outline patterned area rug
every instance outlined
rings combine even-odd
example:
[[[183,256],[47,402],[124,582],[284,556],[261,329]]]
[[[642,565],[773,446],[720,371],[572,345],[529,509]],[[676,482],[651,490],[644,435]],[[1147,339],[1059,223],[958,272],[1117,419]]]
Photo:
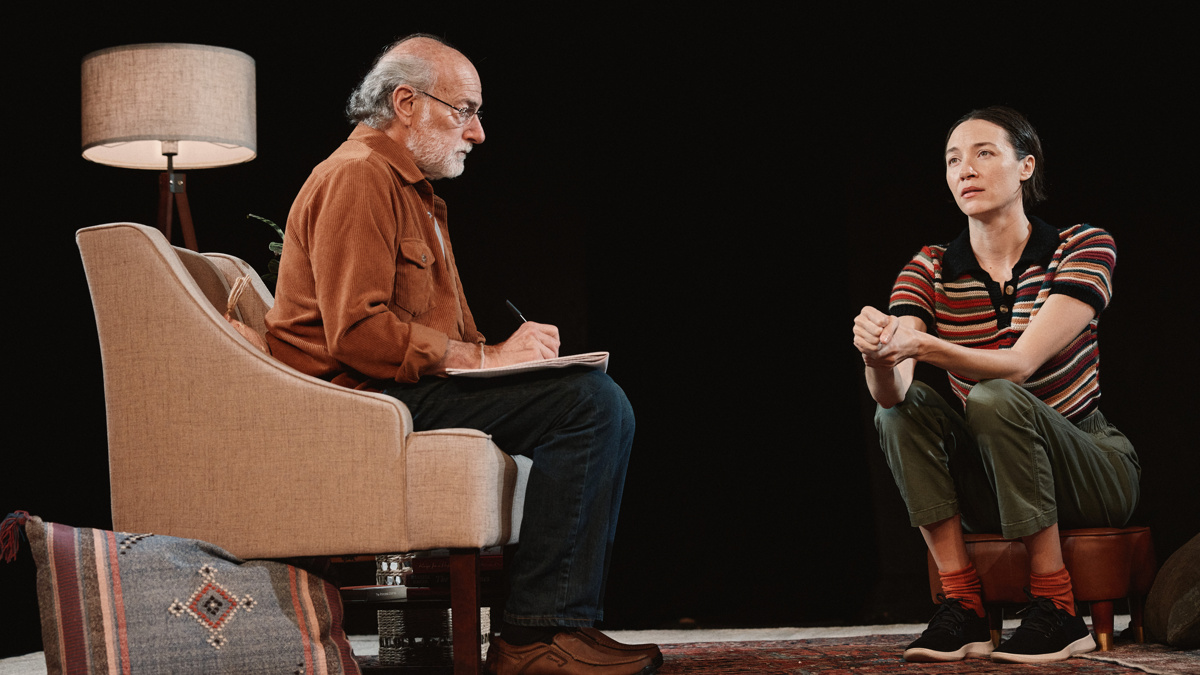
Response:
[[[1109,662],[1133,667],[1149,673],[1168,675],[1200,673],[1200,649],[1190,650],[1179,650],[1160,644],[1143,644],[1130,643],[1119,644],[1112,651],[1087,653],[1083,658]]]
[[[902,659],[902,651],[915,636],[882,635],[878,636],[779,641],[721,642],[662,645],[665,661],[659,675],[718,675],[749,674],[760,675],[822,673],[851,673],[869,675],[884,673],[1014,673],[1030,668],[999,663],[977,658],[947,664],[909,664]],[[1179,675],[1200,673],[1200,653],[1178,651],[1155,645],[1118,645],[1104,660],[1080,658],[1036,666],[1036,672],[1045,674],[1126,673],[1136,674],[1145,672]]]
[[[938,675],[964,673],[992,673],[1003,675],[1028,672],[1047,673],[1078,673],[1189,675],[1200,673],[1200,650],[1180,651],[1161,645],[1118,644],[1115,650],[1104,653],[1097,652],[1064,662],[1028,667],[993,663],[985,658],[945,664],[908,664],[901,659],[901,652],[915,635],[876,635],[854,637],[787,640],[690,643],[661,645],[666,659],[659,675],[720,675],[751,674],[760,675],[822,673],[851,673],[865,675],[901,673]],[[0,660],[0,675],[45,675],[47,671],[41,652],[25,656]],[[359,656],[359,662],[374,663],[376,658]],[[356,653],[362,647],[355,644]]]

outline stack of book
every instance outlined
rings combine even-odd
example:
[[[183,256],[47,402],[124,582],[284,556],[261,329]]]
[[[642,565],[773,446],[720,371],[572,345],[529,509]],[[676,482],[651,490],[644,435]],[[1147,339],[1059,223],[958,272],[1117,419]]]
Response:
[[[362,603],[404,600],[450,600],[450,586],[449,554],[445,549],[411,554],[387,555],[376,556],[376,584],[341,587],[343,601],[347,603]],[[497,547],[482,550],[480,558],[481,580],[481,590],[486,597],[502,592],[504,581],[502,548]]]

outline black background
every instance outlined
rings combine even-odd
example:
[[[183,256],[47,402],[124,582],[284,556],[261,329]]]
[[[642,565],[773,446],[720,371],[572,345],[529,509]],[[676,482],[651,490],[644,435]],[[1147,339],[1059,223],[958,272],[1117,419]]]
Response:
[[[503,305],[511,298],[529,318],[561,326],[565,352],[611,350],[610,374],[624,387],[638,416],[638,431],[608,593],[609,628],[787,625],[927,619],[929,606],[921,538],[910,527],[879,451],[849,325],[862,304],[884,305],[897,270],[921,244],[948,241],[965,225],[944,184],[940,156],[947,126],[969,109],[1002,102],[1024,111],[1042,133],[1051,199],[1034,212],[1059,227],[1085,220],[1113,232],[1119,247],[1115,300],[1102,319],[1104,413],[1134,440],[1142,459],[1144,495],[1137,520],[1152,525],[1161,561],[1200,529],[1193,420],[1198,379],[1191,251],[1196,229],[1195,55],[1184,48],[1181,20],[1144,3],[1124,12],[1048,12],[1012,4],[879,11],[751,2],[698,11],[690,5],[470,3],[426,9],[395,3],[310,10],[245,2],[146,5],[67,12],[45,9],[5,25],[5,219],[9,236],[6,349],[10,386],[0,510],[22,509],[73,526],[110,527],[102,379],[93,315],[73,235],[81,227],[122,220],[154,224],[157,174],[91,164],[79,156],[79,63],[93,49],[143,42],[191,42],[241,49],[257,61],[258,158],[244,165],[187,174],[201,249],[230,252],[265,270],[272,233],[247,212],[282,221],[306,174],[351,131],[341,115],[345,99],[381,47],[403,34],[422,30],[444,36],[475,61],[484,83],[487,141],[470,155],[464,177],[434,185],[446,200],[464,286],[484,334],[499,341],[515,328]],[[26,553],[0,568],[5,607],[4,655],[38,649],[33,565]],[[944,390],[943,373],[921,370]]]

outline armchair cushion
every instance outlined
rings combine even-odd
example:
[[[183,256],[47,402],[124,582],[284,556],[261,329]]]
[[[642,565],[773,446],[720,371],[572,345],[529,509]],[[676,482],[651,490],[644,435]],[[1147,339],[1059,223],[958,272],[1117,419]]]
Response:
[[[213,545],[201,541],[149,534],[131,534],[46,523],[31,516],[24,525],[38,569],[37,585],[47,669],[49,673],[78,672],[234,673],[327,672],[331,674],[360,673],[342,629],[342,606],[337,587],[302,569],[271,561],[243,561]]]

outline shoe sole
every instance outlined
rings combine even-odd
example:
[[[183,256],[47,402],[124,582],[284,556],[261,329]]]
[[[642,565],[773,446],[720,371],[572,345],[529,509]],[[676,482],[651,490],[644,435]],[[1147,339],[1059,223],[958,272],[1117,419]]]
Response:
[[[631,675],[655,675],[660,667],[652,664],[646,666],[635,673],[631,673]],[[484,663],[483,672],[487,675],[494,675],[497,669],[495,666]]]
[[[1023,663],[1027,664],[1051,662],[1065,660],[1073,656],[1090,652],[1096,650],[1096,644],[1090,633],[1088,635],[1077,640],[1058,652],[1042,654],[1021,654],[998,651],[991,652],[991,659],[996,662],[1009,663]]]
[[[958,661],[970,656],[986,657],[993,652],[993,646],[990,641],[967,643],[961,648],[953,652],[941,652],[924,648],[917,648],[907,649],[904,653],[904,659],[909,662],[925,663]]]
[[[634,675],[655,675],[659,670],[658,665],[647,665],[647,667],[637,671]],[[492,675],[497,672],[492,668],[488,668],[486,662],[484,665],[484,673],[487,675]]]

